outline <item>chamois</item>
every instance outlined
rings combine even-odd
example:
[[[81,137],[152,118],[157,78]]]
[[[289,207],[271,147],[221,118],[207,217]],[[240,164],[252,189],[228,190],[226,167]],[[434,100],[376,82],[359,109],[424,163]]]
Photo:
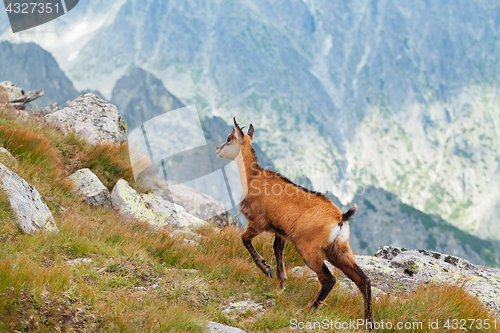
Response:
[[[292,182],[278,173],[260,168],[252,144],[255,129],[251,123],[246,135],[234,119],[234,127],[226,142],[216,148],[217,157],[235,160],[238,166],[242,189],[242,200],[240,204],[240,211],[248,220],[248,225],[242,236],[242,240],[258,268],[268,277],[273,278],[273,269],[254,248],[251,240],[261,233],[266,231],[275,233],[274,250],[277,263],[277,278],[281,287],[287,278],[283,261],[285,240],[292,242],[308,267],[316,273],[321,286],[318,292],[305,309],[309,310],[323,303],[336,281],[323,260],[323,255],[357,285],[363,296],[366,322],[373,324],[373,313],[371,295],[371,281],[355,262],[349,243],[349,226],[348,219],[356,212],[356,205],[343,214],[324,194],[308,190]]]

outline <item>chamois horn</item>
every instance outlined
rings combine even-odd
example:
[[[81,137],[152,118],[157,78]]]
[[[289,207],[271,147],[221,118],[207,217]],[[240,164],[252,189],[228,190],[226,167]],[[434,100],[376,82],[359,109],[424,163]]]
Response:
[[[234,125],[236,133],[237,139],[239,140],[243,138],[244,136],[242,129],[240,128],[236,121],[236,120],[235,116],[233,119],[234,121]]]

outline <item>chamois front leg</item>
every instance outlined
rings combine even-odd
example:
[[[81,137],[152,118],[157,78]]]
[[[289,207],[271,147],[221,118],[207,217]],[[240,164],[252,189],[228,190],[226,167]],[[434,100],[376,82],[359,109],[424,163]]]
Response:
[[[257,252],[252,243],[252,239],[256,237],[260,233],[250,226],[251,221],[249,221],[246,231],[243,233],[242,238],[243,243],[249,252],[258,268],[266,275],[271,278],[273,278],[273,270],[272,266],[268,265],[262,256]]]
[[[284,256],[283,256],[285,244],[285,240],[281,237],[279,235],[275,234],[275,238],[274,245],[273,247],[276,259],[277,265],[277,277],[279,281],[281,289],[282,287],[283,289],[283,284],[287,279],[287,278],[284,266]]]

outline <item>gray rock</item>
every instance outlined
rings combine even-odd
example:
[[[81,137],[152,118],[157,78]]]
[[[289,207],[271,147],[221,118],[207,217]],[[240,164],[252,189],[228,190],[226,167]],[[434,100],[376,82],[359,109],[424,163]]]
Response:
[[[204,332],[207,333],[245,333],[245,331],[241,330],[241,329],[229,326],[214,322],[208,320],[207,325],[207,326]]]
[[[77,258],[75,259],[69,260],[65,263],[68,265],[75,265],[83,263],[84,264],[88,264],[92,263],[92,259],[90,258]]]
[[[66,108],[45,116],[46,122],[52,126],[66,133],[73,131],[78,134],[89,143],[94,144],[100,142],[123,143],[126,139],[126,125],[124,120],[114,105],[107,102],[92,93],[88,93],[80,96],[73,100],[68,102]]]
[[[10,81],[4,81],[0,83],[0,103],[8,103],[9,106],[15,107],[19,109],[24,109],[26,104],[38,98],[43,97],[44,93],[43,89],[32,91],[26,92],[22,89],[16,86]]]
[[[164,227],[179,228],[189,230],[200,226],[207,225],[207,223],[196,217],[186,212],[184,208],[178,205],[151,194],[141,194],[131,188],[125,180],[120,179],[115,185],[111,194],[112,205],[118,210],[121,216],[135,220],[143,220],[156,227]]]
[[[11,206],[16,216],[17,222],[22,231],[29,234],[33,234],[42,231],[48,231],[57,232],[58,230],[50,210],[37,190],[31,186],[23,179],[15,173],[0,163],[0,187],[7,195]]]
[[[265,311],[263,305],[252,301],[248,301],[243,301],[232,303],[224,307],[222,312],[226,314],[230,314],[236,312],[247,312],[245,311],[250,310],[253,312]]]
[[[24,96],[24,91],[20,88],[14,85],[12,82],[8,81],[2,81],[4,82],[0,82],[0,86],[1,102],[4,103],[9,103],[14,101],[19,100]]]
[[[68,180],[72,181],[75,186],[76,192],[80,194],[83,198],[83,202],[90,205],[98,207],[111,206],[111,198],[110,194],[108,190],[102,183],[94,173],[87,168],[78,170],[67,178]]]
[[[187,186],[172,181],[168,181],[168,184],[171,197],[171,201],[183,207],[190,214],[204,220],[208,220],[216,216],[220,216],[220,219],[226,219],[221,224],[227,223],[227,216],[225,215],[226,209],[223,204],[217,201],[208,195]],[[147,187],[151,189],[151,193],[160,197],[167,201],[169,194],[163,187],[164,181],[160,181],[152,179],[147,179]]]
[[[55,112],[61,110],[61,106],[56,102],[52,104],[45,107],[40,108],[38,115],[42,117]]]
[[[414,291],[419,286],[426,283],[441,283],[454,284],[466,282],[464,286],[466,291],[480,300],[485,307],[500,315],[500,269],[471,264],[465,259],[436,252],[421,250],[411,250],[400,248],[385,246],[380,248],[375,257],[367,256],[355,256],[356,262],[372,280],[372,291],[375,296],[387,294],[396,295],[403,295],[410,291]],[[315,273],[305,266],[292,268],[288,273],[294,276],[315,277]],[[338,284],[354,293],[359,292],[353,282],[342,274]],[[331,265],[327,263],[331,269]]]

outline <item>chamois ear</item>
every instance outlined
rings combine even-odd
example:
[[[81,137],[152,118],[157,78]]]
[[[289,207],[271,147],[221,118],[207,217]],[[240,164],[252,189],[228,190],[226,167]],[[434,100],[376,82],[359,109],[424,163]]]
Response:
[[[247,134],[249,137],[251,141],[253,141],[254,133],[254,129],[253,124],[250,124],[249,129]]]
[[[244,138],[244,134],[242,130],[237,123],[235,117],[233,119],[234,121],[235,135],[238,141],[242,140]]]

